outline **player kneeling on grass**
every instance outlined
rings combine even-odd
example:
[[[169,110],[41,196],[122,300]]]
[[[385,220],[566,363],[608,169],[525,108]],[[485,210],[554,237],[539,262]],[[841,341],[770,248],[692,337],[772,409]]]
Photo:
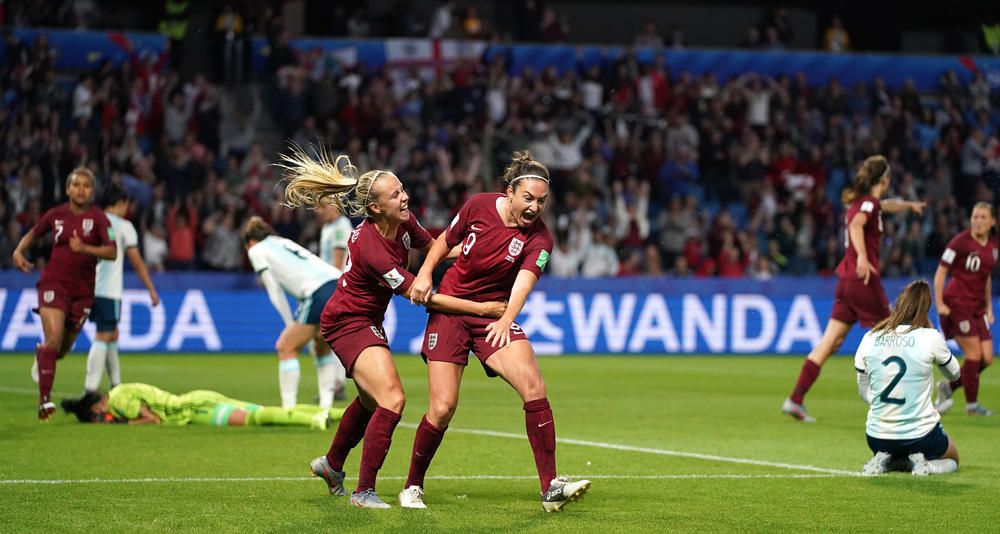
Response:
[[[942,429],[939,415],[932,403],[934,384],[933,366],[937,366],[948,380],[959,378],[960,368],[942,336],[931,324],[928,313],[932,300],[929,285],[921,280],[910,283],[897,298],[893,312],[864,336],[857,350],[855,361],[859,396],[870,405],[866,426],[867,442],[874,455],[863,467],[862,475],[879,475],[895,469],[909,470],[915,475],[943,474],[956,471],[958,467],[958,452],[954,442]]]
[[[289,409],[265,406],[229,398],[215,391],[201,390],[175,395],[151,385],[139,383],[125,383],[112,388],[108,394],[88,392],[78,399],[67,399],[62,402],[63,409],[75,415],[81,423],[160,424],[180,426],[190,424],[222,426],[300,426],[326,430],[330,422],[339,420],[344,410],[320,408],[314,405],[299,405]]]

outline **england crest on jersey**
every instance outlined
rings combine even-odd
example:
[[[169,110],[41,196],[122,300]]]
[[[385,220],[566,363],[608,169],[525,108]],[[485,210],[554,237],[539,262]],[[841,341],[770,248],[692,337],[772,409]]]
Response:
[[[43,299],[45,303],[49,303],[53,302],[55,296],[53,290],[46,290],[43,294]]]
[[[404,246],[407,250],[411,248],[411,243],[410,234],[407,232],[405,232],[402,237],[402,242]]]
[[[436,333],[430,333],[428,336],[428,350],[433,350],[436,346],[438,338],[438,334]]]
[[[90,218],[86,218],[82,220],[82,228],[85,235],[89,234],[93,230],[94,224],[94,220]]]
[[[511,256],[515,256],[519,255],[523,248],[524,242],[517,238],[513,238],[508,248],[508,252]]]

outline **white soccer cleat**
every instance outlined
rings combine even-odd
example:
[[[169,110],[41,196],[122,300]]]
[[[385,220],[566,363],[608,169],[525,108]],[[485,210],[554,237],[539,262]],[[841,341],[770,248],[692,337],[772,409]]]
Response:
[[[789,415],[800,421],[808,423],[814,423],[816,420],[808,414],[804,406],[804,405],[796,403],[789,398],[786,398],[783,403],[782,408],[782,413]]]
[[[343,484],[346,474],[342,471],[338,471],[331,468],[325,455],[313,460],[310,465],[310,470],[313,475],[322,478],[327,484],[330,494],[336,496],[346,496],[346,490]]]
[[[926,460],[925,456],[921,453],[909,454],[909,460],[912,464],[911,474],[915,476],[929,476],[933,471],[931,463]]]
[[[402,508],[421,509],[426,509],[427,507],[423,500],[424,492],[420,486],[412,485],[399,492],[399,503]]]
[[[953,391],[948,380],[940,380],[936,386],[937,398],[935,405],[935,409],[937,412],[942,414],[947,412],[952,406],[954,402],[953,398]]]
[[[361,508],[388,509],[392,507],[380,499],[374,489],[370,488],[359,493],[352,493],[350,501],[352,505]]]
[[[589,491],[592,483],[588,480],[583,480],[571,482],[562,476],[552,480],[549,488],[541,497],[541,502],[544,510],[549,513],[561,511],[568,503],[576,501],[580,499]]]
[[[888,452],[877,452],[870,460],[864,464],[861,474],[864,476],[876,476],[884,474],[890,471],[890,464],[892,457]]]

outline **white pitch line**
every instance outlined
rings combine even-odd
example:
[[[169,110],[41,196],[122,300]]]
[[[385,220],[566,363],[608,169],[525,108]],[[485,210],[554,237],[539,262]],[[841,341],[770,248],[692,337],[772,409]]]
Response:
[[[832,475],[857,476],[858,472],[799,464],[794,464],[762,460],[714,455],[673,450],[633,446],[568,438],[557,438],[558,443],[568,444],[623,451],[689,458],[712,461],[807,471]],[[475,429],[449,428],[449,432],[522,440],[527,440],[526,435],[487,430]],[[418,427],[410,423],[400,423],[399,426],[410,428]]]
[[[145,478],[93,479],[20,479],[0,480],[0,485],[58,485],[81,484],[137,484],[160,483],[216,483],[239,482],[297,482],[314,480],[316,477],[188,477],[166,478],[149,477]],[[604,480],[668,480],[685,479],[689,480],[776,479],[799,479],[834,478],[842,476],[833,474],[676,474],[650,475],[631,475],[615,474],[613,475],[573,475],[577,479]],[[530,475],[521,476],[511,475],[439,475],[425,477],[432,480],[535,480],[538,476]],[[406,480],[406,476],[380,476],[378,480]]]

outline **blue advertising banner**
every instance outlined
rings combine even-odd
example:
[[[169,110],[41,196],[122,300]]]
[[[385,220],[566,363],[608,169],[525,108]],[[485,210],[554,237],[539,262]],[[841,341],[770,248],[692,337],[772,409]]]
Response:
[[[786,278],[766,282],[710,279],[560,279],[545,277],[531,295],[518,321],[540,354],[805,354],[819,341],[833,302],[834,279]],[[119,346],[123,351],[244,352],[271,352],[283,324],[252,275],[174,274],[155,277],[163,304],[151,308],[146,291],[127,288],[122,302]],[[41,338],[41,323],[31,309],[38,305],[33,276],[0,272],[0,351],[30,351]],[[424,310],[397,296],[387,311],[384,325],[393,351],[418,353],[422,340],[426,318]],[[852,353],[864,332],[858,327],[852,329],[841,352]],[[86,351],[94,335],[93,323],[88,323],[75,348]],[[907,281],[886,281],[886,290],[892,300]],[[130,275],[125,287],[142,287]]]

